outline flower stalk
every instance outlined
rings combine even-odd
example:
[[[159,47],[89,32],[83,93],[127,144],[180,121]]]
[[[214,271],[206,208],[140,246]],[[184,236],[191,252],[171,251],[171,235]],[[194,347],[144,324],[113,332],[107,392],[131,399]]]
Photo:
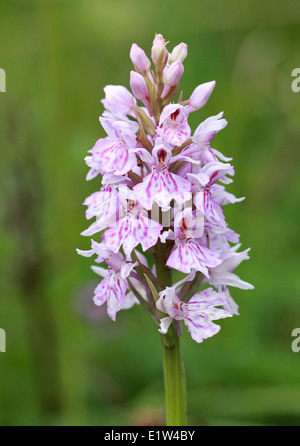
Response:
[[[129,54],[135,70],[130,72],[130,84],[133,95],[123,86],[106,86],[103,102],[105,110],[99,120],[108,136],[98,139],[85,160],[90,169],[87,175],[88,180],[101,176],[102,187],[85,200],[87,219],[97,218],[82,234],[86,236],[99,235],[100,242],[92,239],[91,249],[77,252],[86,257],[96,256],[95,263],[104,263],[108,269],[97,266],[91,268],[103,278],[95,290],[94,303],[99,306],[106,303],[108,316],[115,322],[118,312],[138,304],[154,321],[161,335],[166,403],[166,421],[168,426],[186,426],[186,390],[184,369],[180,359],[180,341],[182,320],[193,339],[198,343],[217,334],[221,327],[213,321],[238,315],[238,307],[231,296],[228,287],[252,289],[252,285],[242,280],[232,272],[244,260],[248,260],[248,249],[239,253],[239,236],[227,226],[222,206],[243,200],[226,191],[224,185],[231,183],[234,169],[229,163],[230,159],[211,146],[214,135],[228,125],[222,112],[206,119],[193,132],[188,122],[189,114],[205,106],[215,86],[215,80],[197,86],[188,100],[184,99],[182,90],[174,103],[184,70],[183,62],[187,54],[187,44],[179,43],[170,54],[163,36],[159,34],[154,39],[151,53],[154,70],[145,52],[134,43]],[[174,269],[184,274],[184,278],[174,284],[172,275]],[[149,253],[148,259],[141,251]]]
[[[164,374],[165,397],[166,411],[166,422],[167,426],[186,426],[186,384],[184,366],[180,358],[180,342],[175,323],[173,322],[167,334],[161,335],[162,339],[162,350]]]

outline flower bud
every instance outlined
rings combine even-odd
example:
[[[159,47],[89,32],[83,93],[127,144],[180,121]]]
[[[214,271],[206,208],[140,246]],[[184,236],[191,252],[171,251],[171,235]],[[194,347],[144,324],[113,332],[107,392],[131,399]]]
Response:
[[[171,64],[176,61],[179,60],[182,62],[184,61],[187,55],[188,49],[187,51],[187,46],[185,43],[181,43],[175,47],[172,52],[170,56],[169,63]]]
[[[139,46],[134,43],[131,48],[130,53],[130,58],[135,68],[139,73],[144,74],[148,72],[150,70],[151,64],[150,60],[148,58],[145,53]]]
[[[194,91],[190,97],[189,101],[188,102],[188,112],[194,111],[199,109],[203,107],[205,105],[209,98],[214,88],[216,83],[215,81],[211,81],[211,82],[204,83],[199,85]]]
[[[167,62],[169,54],[166,48],[166,44],[162,34],[157,34],[154,39],[153,44],[151,51],[151,55],[152,59],[156,66],[159,66],[160,69],[163,69]]]
[[[131,71],[130,76],[130,86],[133,93],[136,98],[142,101],[144,101],[148,96],[148,90],[146,82],[143,76],[135,71]]]
[[[184,71],[184,67],[181,61],[177,60],[171,64],[166,72],[164,80],[166,85],[171,86],[175,86],[180,80],[182,76]]]

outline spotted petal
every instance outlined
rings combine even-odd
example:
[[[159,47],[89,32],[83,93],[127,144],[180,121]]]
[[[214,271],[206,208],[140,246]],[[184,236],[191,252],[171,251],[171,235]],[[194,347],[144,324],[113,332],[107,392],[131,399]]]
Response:
[[[159,126],[156,131],[159,136],[173,145],[177,145],[179,146],[189,138],[191,134],[191,130],[187,120],[188,115],[184,107],[178,104],[168,104],[163,110],[160,117]]]
[[[193,268],[203,273],[207,277],[209,277],[209,273],[208,268],[212,268],[215,267],[221,263],[219,259],[219,254],[205,247],[200,245],[194,240],[185,240],[187,241],[176,240],[176,244],[173,249],[170,255],[166,264],[171,268],[174,268],[185,273],[190,273]]]
[[[194,134],[193,138],[193,142],[195,142],[200,150],[210,149],[210,141],[214,138],[215,134],[221,130],[227,125],[227,121],[225,119],[221,119],[223,115],[223,111],[217,115],[209,117],[198,126]]]
[[[116,215],[117,210],[118,194],[116,188],[109,185],[104,185],[100,191],[95,192],[86,199],[83,204],[87,206],[86,216],[87,220],[93,217],[103,218],[106,222],[110,220],[112,216]]]
[[[136,156],[127,146],[123,140],[113,140],[108,138],[98,140],[93,149],[93,161],[97,161],[101,162],[102,169],[104,172],[108,172],[115,171],[117,175],[123,175],[130,171],[137,163]]]
[[[123,175],[129,172],[137,163],[136,155],[133,151],[136,147],[136,137],[134,133],[127,123],[122,121],[117,121],[112,125],[115,137],[102,138],[98,140],[92,149],[92,156],[93,162],[99,162],[103,171],[106,172],[115,172],[116,175]]]
[[[220,330],[220,326],[216,325],[211,321],[233,316],[232,314],[222,308],[216,307],[227,305],[226,294],[214,291],[211,287],[194,295],[187,304],[183,302],[176,296],[175,287],[170,287],[160,293],[160,298],[157,303],[158,310],[165,312],[168,316],[162,319],[159,331],[162,333],[166,333],[173,319],[178,320],[183,320],[188,329],[192,338],[200,344],[203,340],[213,336]]]
[[[160,207],[165,208],[168,206],[173,199],[180,203],[187,201],[190,197],[191,183],[187,180],[175,174],[169,172],[167,168],[160,171],[158,169],[154,168],[151,174],[144,178],[143,182],[138,184],[133,188],[140,202],[146,209],[150,210],[155,201]]]
[[[144,211],[140,211],[136,213],[129,212],[125,217],[118,221],[116,225],[108,229],[104,234],[104,238],[107,246],[114,252],[118,252],[122,244],[127,258],[130,258],[131,251],[140,243],[144,252],[145,251],[156,244],[162,228],[160,224],[155,221],[148,219]]]
[[[208,221],[212,223],[225,228],[226,224],[224,215],[220,205],[213,200],[212,195],[210,188],[204,188],[195,195],[194,199],[194,203],[197,209],[206,217]]]
[[[110,318],[115,321],[116,319],[116,314],[122,307],[126,292],[127,287],[126,282],[113,272],[111,272],[98,285],[95,290],[94,301],[95,305],[100,306],[107,301],[107,312]]]

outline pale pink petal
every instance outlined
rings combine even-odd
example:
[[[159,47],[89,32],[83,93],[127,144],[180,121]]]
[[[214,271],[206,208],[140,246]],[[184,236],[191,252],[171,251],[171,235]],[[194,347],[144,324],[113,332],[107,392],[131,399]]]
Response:
[[[228,251],[225,256],[222,256],[223,260],[221,264],[217,267],[216,271],[219,272],[231,272],[235,270],[241,263],[242,261],[250,259],[248,253],[250,249],[250,248],[244,251],[240,252],[236,252],[237,249],[239,249],[240,245],[235,246],[237,247],[232,248],[232,250]]]
[[[239,308],[238,306],[230,294],[230,293],[227,287],[225,286],[221,286],[218,288],[218,292],[223,292],[226,297],[226,301],[223,305],[224,310],[234,315],[239,315]]]
[[[227,121],[225,119],[221,119],[223,115],[223,111],[217,115],[208,118],[199,125],[196,130],[192,139],[197,145],[200,150],[206,149],[210,149],[210,143],[216,133],[223,129],[227,125]]]
[[[115,321],[116,319],[116,313],[121,309],[124,300],[127,287],[125,281],[116,275],[117,274],[112,273],[107,275],[100,283],[95,290],[94,301],[95,305],[100,306],[107,301],[107,311],[110,318]]]
[[[196,207],[212,224],[216,224],[220,226],[225,228],[226,224],[224,215],[220,205],[213,200],[210,188],[204,188],[194,196],[194,203]]]
[[[106,277],[107,276],[109,272],[108,269],[97,266],[92,265],[91,268],[96,274],[102,277]]]
[[[81,235],[86,236],[91,236],[103,230],[107,227],[109,223],[108,222],[104,222],[101,220],[97,220],[91,224],[88,228],[81,233]]]
[[[187,240],[189,241],[181,242],[179,241],[174,247],[170,255],[166,264],[169,268],[174,268],[185,273],[190,273],[193,268],[203,273],[207,277],[209,277],[209,273],[208,268],[212,268],[215,267],[221,263],[219,259],[219,254],[205,247],[201,246],[192,240]]]
[[[90,169],[86,177],[87,182],[88,181],[94,178],[99,174],[103,174],[103,172],[101,168],[101,163],[93,161],[92,156],[86,156],[85,159],[84,159],[88,167],[90,167]]]
[[[242,280],[235,274],[230,272],[225,272],[215,273],[215,275],[212,271],[209,281],[210,284],[216,287],[223,285],[237,287],[241,289],[249,290],[254,289],[254,286],[249,283]]]
[[[128,115],[127,114],[133,115],[133,108],[136,104],[135,98],[133,96],[124,86],[116,85],[107,85],[104,89],[105,94],[105,98],[101,101],[106,109],[112,113]]]
[[[162,112],[159,123],[159,127],[157,128],[156,133],[170,144],[179,146],[189,138],[191,134],[191,130],[187,120],[187,115],[186,111],[184,107],[177,104],[171,104],[166,106]]]
[[[231,157],[227,157],[222,154],[221,152],[215,149],[211,149],[212,153],[213,151],[214,156],[215,156],[225,162],[229,162],[233,160],[232,159]]]
[[[217,203],[222,206],[228,204],[232,204],[243,201],[245,197],[238,198],[236,197],[232,194],[226,191],[224,185],[214,184],[211,191],[213,199]]]
[[[134,268],[137,264],[137,262],[133,263],[129,262],[124,262],[121,267],[121,277],[124,279],[128,277]]]
[[[104,185],[100,191],[95,192],[86,199],[83,204],[87,206],[86,214],[86,218],[89,219],[93,217],[104,218],[107,222],[111,220],[111,217],[116,216],[118,203],[118,194],[116,188],[112,187],[109,185]]]
[[[228,302],[225,293],[219,293],[209,288],[194,295],[187,304],[183,302],[177,297],[174,286],[167,288],[160,293],[160,298],[157,303],[157,308],[168,315],[166,318],[161,319],[161,323],[159,331],[162,333],[166,333],[173,319],[178,321],[183,320],[194,340],[199,343],[208,338],[216,334],[221,328],[211,321],[233,316],[230,312],[226,311],[222,308],[216,307],[227,305]]]
[[[125,296],[121,307],[121,310],[124,310],[132,308],[135,304],[139,304],[139,302],[135,296],[133,292],[129,291]]]
[[[185,318],[184,321],[189,333],[191,334],[192,339],[199,343],[203,342],[203,340],[209,338],[213,336],[219,332],[221,328],[220,326],[207,319],[200,314],[196,314]]]
[[[99,141],[97,145],[94,146],[93,151],[93,159],[96,161],[101,162],[101,166],[104,172],[114,172],[118,175],[123,175],[130,171],[137,163],[136,155],[134,154],[126,144],[125,141],[120,138],[115,140],[108,139]]]
[[[159,331],[161,334],[166,334],[168,330],[168,329],[171,324],[173,320],[173,318],[168,316],[160,320],[160,324]]]
[[[145,177],[142,183],[137,184],[134,189],[138,199],[146,209],[150,210],[155,201],[161,208],[166,208],[172,200],[182,203],[186,201],[190,198],[191,183],[187,180],[175,174],[169,172],[167,168],[161,171],[154,168],[152,173]]]
[[[130,258],[131,251],[139,244],[141,244],[144,251],[155,245],[160,234],[162,228],[160,224],[147,218],[145,212],[138,212],[134,214],[130,212],[124,218],[117,222],[116,226],[108,229],[104,234],[104,238],[107,245],[113,252],[118,252],[122,244],[127,258]]]
[[[76,249],[77,253],[82,256],[87,257],[91,257],[94,253],[94,251],[92,250],[84,250]]]

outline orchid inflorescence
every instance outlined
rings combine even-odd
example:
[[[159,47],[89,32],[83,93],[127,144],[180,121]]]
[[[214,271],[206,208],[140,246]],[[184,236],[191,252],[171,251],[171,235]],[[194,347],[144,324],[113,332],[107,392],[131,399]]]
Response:
[[[98,140],[85,159],[89,169],[87,181],[100,174],[102,178],[102,187],[85,200],[87,219],[96,218],[89,228],[82,232],[85,237],[101,233],[101,242],[92,239],[91,249],[87,251],[77,250],[79,254],[88,257],[96,255],[96,263],[104,263],[108,267],[92,266],[93,271],[104,278],[95,289],[94,302],[99,306],[107,302],[107,312],[110,318],[115,321],[117,312],[139,303],[153,318],[162,334],[166,334],[173,321],[180,334],[181,326],[179,321],[183,320],[194,341],[201,342],[217,333],[221,328],[212,321],[238,314],[238,307],[231,296],[228,287],[232,286],[252,290],[252,285],[240,279],[233,271],[244,260],[248,259],[248,249],[239,253],[239,235],[228,227],[221,206],[243,200],[226,191],[224,185],[231,183],[234,170],[229,159],[210,146],[214,136],[227,125],[222,112],[201,122],[193,134],[188,123],[189,114],[202,108],[208,100],[215,86],[215,81],[204,83],[196,88],[188,100],[184,100],[182,91],[174,103],[184,69],[183,62],[187,55],[187,44],[181,43],[169,53],[163,35],[157,34],[154,39],[151,53],[154,69],[144,51],[134,43],[131,48],[130,57],[135,69],[130,74],[131,93],[123,86],[109,85],[105,87],[104,112],[100,118],[100,122],[107,136]],[[173,285],[172,278],[173,269],[183,273],[183,279]],[[150,254],[147,259],[137,248],[140,244],[143,251]]]

